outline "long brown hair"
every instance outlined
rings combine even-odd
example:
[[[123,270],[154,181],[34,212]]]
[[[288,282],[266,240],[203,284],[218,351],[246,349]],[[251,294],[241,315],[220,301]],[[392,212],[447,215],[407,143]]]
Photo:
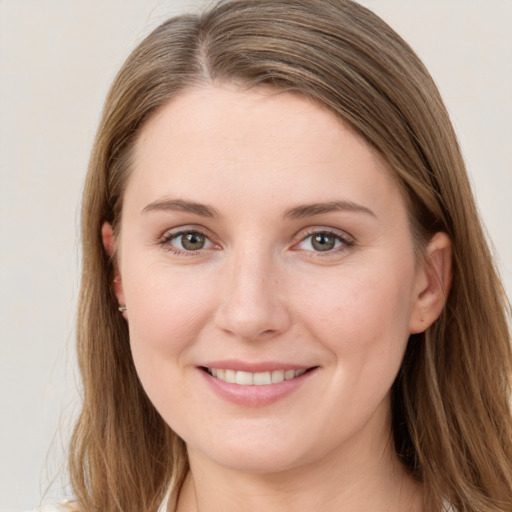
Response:
[[[393,434],[398,457],[425,488],[425,512],[439,512],[448,501],[460,512],[503,512],[512,510],[512,419],[510,404],[512,361],[508,316],[511,312],[488,249],[453,128],[433,80],[417,56],[395,32],[373,13],[349,0],[230,0],[216,3],[202,14],[178,16],[162,24],[135,49],[118,74],[108,95],[92,153],[83,197],[82,222],[83,267],[78,324],[78,359],[83,382],[83,408],[72,438],[69,459],[70,473],[78,510],[105,512],[156,511],[170,482],[175,497],[188,470],[184,445],[155,410],[140,385],[131,356],[127,329],[112,291],[113,264],[103,249],[100,231],[105,220],[119,226],[124,189],[130,170],[130,154],[140,129],[152,114],[182,90],[197,84],[233,81],[247,88],[263,85],[298,92],[329,108],[347,122],[387,159],[406,197],[413,233],[420,249],[435,231],[447,232],[453,243],[453,284],[441,317],[424,333],[411,336],[401,369],[392,389]]]

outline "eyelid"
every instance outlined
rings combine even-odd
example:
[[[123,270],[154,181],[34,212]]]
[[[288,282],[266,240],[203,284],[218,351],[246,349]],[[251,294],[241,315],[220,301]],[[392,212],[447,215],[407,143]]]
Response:
[[[212,250],[212,248],[217,249],[221,246],[213,240],[214,237],[209,230],[202,226],[194,225],[186,225],[168,229],[167,229],[159,236],[155,240],[156,244],[165,248],[169,251],[175,254],[191,256],[200,254],[206,251]],[[183,250],[173,246],[171,242],[176,238],[187,233],[197,233],[205,237],[210,242],[211,246],[196,250]]]
[[[356,244],[356,239],[351,235],[345,231],[335,228],[324,226],[311,226],[300,231],[294,236],[294,240],[292,244],[291,249],[296,251],[303,250],[304,252],[315,253],[315,256],[327,256],[339,253],[344,251]],[[167,229],[159,236],[155,240],[156,244],[166,248],[167,245],[169,251],[179,255],[184,254],[190,256],[199,254],[213,249],[217,250],[221,248],[220,244],[215,241],[215,235],[208,229],[203,226],[193,225],[185,225]],[[305,250],[298,248],[298,245],[313,235],[322,233],[328,234],[334,237],[342,243],[342,247],[336,249],[328,250],[324,252],[320,251]],[[212,245],[211,247],[194,250],[183,250],[176,247],[172,247],[171,241],[176,238],[187,233],[197,233],[203,235]]]
[[[322,255],[326,256],[335,254],[343,251],[355,245],[356,241],[354,237],[345,231],[330,227],[322,226],[312,226],[298,233],[295,238],[296,240],[293,244],[292,249],[297,250],[301,250],[303,249],[297,248],[299,244],[303,242],[308,238],[315,234],[327,234],[333,236],[342,243],[342,247],[324,252],[320,251],[304,251],[306,252],[310,252],[320,256]]]
[[[215,237],[214,233],[209,229],[202,225],[198,224],[185,224],[172,227],[168,227],[162,230],[160,230],[160,234],[156,237],[157,242],[165,237],[171,237],[183,232],[197,232],[205,235],[210,238]]]

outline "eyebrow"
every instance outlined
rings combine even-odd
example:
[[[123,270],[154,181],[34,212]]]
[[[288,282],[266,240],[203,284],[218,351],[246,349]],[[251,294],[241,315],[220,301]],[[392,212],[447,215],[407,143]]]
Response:
[[[210,206],[203,204],[180,199],[164,199],[162,200],[158,200],[146,206],[142,211],[142,213],[153,211],[178,211],[190,213],[209,218],[215,218],[220,216],[217,210]]]
[[[286,211],[283,218],[300,219],[321,214],[339,211],[355,212],[367,214],[376,218],[377,217],[373,211],[366,207],[350,201],[338,200],[334,201],[307,204],[298,206]]]
[[[335,201],[312,203],[298,206],[286,211],[283,217],[291,219],[300,219],[312,216],[338,211],[344,211],[364,213],[371,216],[376,217],[373,211],[366,207],[350,201],[340,200]],[[214,218],[220,217],[219,212],[214,208],[205,204],[198,203],[181,199],[162,199],[149,204],[142,211],[143,213],[151,211],[180,211],[195,214],[203,217]]]

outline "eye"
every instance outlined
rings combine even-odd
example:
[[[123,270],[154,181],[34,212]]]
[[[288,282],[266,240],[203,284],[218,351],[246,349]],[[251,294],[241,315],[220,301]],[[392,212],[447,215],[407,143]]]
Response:
[[[299,249],[308,251],[321,252],[336,252],[341,249],[351,246],[354,242],[340,234],[330,231],[316,231],[303,238],[297,246]]]
[[[161,242],[161,244],[167,247],[172,251],[176,253],[191,252],[199,251],[213,247],[214,245],[206,235],[196,230],[185,230],[177,232],[171,232],[166,234]]]

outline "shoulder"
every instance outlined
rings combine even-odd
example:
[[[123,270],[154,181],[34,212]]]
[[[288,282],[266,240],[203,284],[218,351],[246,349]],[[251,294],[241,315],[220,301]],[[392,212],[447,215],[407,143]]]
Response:
[[[64,501],[59,503],[42,505],[31,510],[25,512],[78,512],[80,510],[75,501]],[[159,508],[157,512],[166,512],[168,504],[169,498],[169,494],[168,492],[163,502]]]
[[[70,512],[74,509],[69,505],[71,504],[64,502],[63,503],[43,505],[32,510],[27,512]]]

